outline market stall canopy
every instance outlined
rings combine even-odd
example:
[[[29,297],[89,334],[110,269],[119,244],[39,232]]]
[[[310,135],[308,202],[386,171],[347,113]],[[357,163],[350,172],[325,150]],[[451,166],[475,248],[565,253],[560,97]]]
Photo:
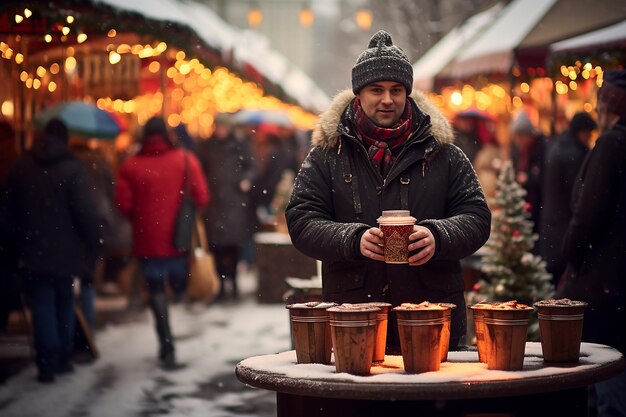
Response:
[[[204,43],[221,52],[223,60],[228,60],[232,57],[245,75],[258,73],[261,78],[253,80],[258,82],[265,78],[271,83],[280,87],[284,93],[300,106],[310,111],[318,112],[324,109],[330,101],[329,97],[303,72],[282,55],[271,49],[268,43],[250,41],[251,37],[261,37],[259,34],[250,35],[235,28],[225,22],[207,6],[194,1],[170,0],[93,0],[121,10],[136,12],[152,19],[180,24],[191,28]]]
[[[432,90],[435,76],[458,55],[461,50],[468,44],[490,23],[494,20],[503,7],[503,3],[498,3],[488,9],[473,16],[462,24],[456,26],[438,42],[413,65],[414,79],[414,86],[419,89],[428,91]]]
[[[626,17],[626,2],[622,0],[559,0],[539,22],[518,46],[519,50],[549,45],[555,42],[590,32],[623,21]]]
[[[286,93],[298,97],[302,107],[320,112],[329,105],[330,99],[304,72],[292,64],[281,54],[271,48],[269,40],[263,35],[259,33],[245,30],[239,33],[233,52],[235,61],[243,64],[248,63],[263,74],[267,76],[270,81],[281,84]]]
[[[623,21],[626,17],[626,2],[622,0],[559,0],[544,16],[533,29],[516,48],[516,56],[517,64],[522,68],[545,66],[550,53],[550,45],[556,42],[603,28]]]
[[[94,3],[103,3],[118,9],[136,12],[152,19],[164,21],[168,21],[187,25],[192,29],[201,37],[204,42],[221,51],[228,51],[232,45],[231,39],[235,37],[235,30],[230,27],[205,6],[194,2],[185,2],[173,0],[95,0]]]
[[[554,43],[550,46],[550,50],[554,53],[570,51],[585,51],[595,49],[599,47],[604,48],[620,46],[626,47],[626,21],[621,22],[595,31],[558,42]]]
[[[626,8],[623,0],[514,0],[505,7],[491,25],[472,41],[440,74],[443,78],[462,79],[484,74],[508,74],[516,63],[522,68],[537,67],[545,67],[547,57],[552,43],[619,22],[626,18]]]
[[[514,0],[499,14],[491,25],[486,29],[469,45],[464,49],[445,71],[445,75],[451,78],[465,78],[479,74],[492,73],[508,73],[513,63],[515,49],[554,4],[558,0]]]

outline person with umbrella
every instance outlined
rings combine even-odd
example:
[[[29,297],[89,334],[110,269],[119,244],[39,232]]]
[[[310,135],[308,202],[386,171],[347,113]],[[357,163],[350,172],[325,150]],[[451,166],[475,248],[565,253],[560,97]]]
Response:
[[[54,382],[55,374],[71,372],[75,321],[72,286],[74,278],[89,274],[93,271],[96,253],[100,242],[100,224],[90,187],[90,179],[84,166],[68,149],[68,128],[64,122],[53,118],[46,124],[42,134],[35,143],[34,148],[15,164],[7,180],[0,232],[9,234],[16,243],[18,258],[18,271],[23,283],[28,304],[32,312],[38,376],[37,381],[44,383]]]
[[[93,104],[77,101],[65,101],[45,109],[34,118],[35,126],[40,128],[44,126],[52,119],[58,119],[66,125],[68,132],[71,136],[79,136],[88,138],[113,139],[120,133],[121,129],[119,124],[111,114],[99,108]]]

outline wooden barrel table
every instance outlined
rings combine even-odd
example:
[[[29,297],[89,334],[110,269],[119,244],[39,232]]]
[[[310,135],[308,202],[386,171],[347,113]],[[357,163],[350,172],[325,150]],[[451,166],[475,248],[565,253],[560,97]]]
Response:
[[[582,343],[579,363],[564,364],[548,363],[543,360],[540,342],[527,342],[525,352],[524,364],[522,371],[502,371],[488,370],[486,364],[478,362],[477,351],[450,352],[447,362],[442,363],[440,371],[409,375],[404,370],[401,356],[386,356],[384,362],[371,368],[371,376],[358,376],[336,372],[334,365],[310,364],[296,364],[295,351],[252,357],[241,361],[236,367],[236,374],[240,381],[252,386],[277,392],[277,416],[284,417],[447,416],[560,416],[587,416],[587,386],[614,377],[626,368],[626,362],[620,352],[606,345]]]

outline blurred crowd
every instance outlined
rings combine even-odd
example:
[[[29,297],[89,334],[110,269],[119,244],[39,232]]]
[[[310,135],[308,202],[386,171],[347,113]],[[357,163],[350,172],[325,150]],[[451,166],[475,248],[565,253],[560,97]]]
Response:
[[[62,121],[53,118],[39,133],[31,149],[19,149],[11,124],[0,120],[0,186],[2,190],[0,250],[0,330],[5,328],[10,312],[28,305],[32,313],[39,382],[54,382],[55,374],[72,371],[72,362],[94,360],[75,340],[76,304],[89,328],[95,324],[94,296],[121,295],[127,297],[130,305],[148,306],[153,313],[158,344],[158,359],[165,367],[176,367],[175,350],[168,317],[168,303],[186,300],[189,252],[175,247],[172,238],[181,195],[189,195],[198,209],[221,282],[217,302],[235,302],[238,298],[237,273],[240,268],[254,268],[252,236],[259,231],[287,232],[284,213],[294,178],[310,147],[310,133],[271,123],[241,124],[231,114],[217,114],[211,138],[193,138],[182,124],[171,130],[160,116],[150,119],[127,147],[117,147],[114,141],[87,139],[72,135]],[[516,115],[509,127],[509,138],[497,138],[494,119],[488,114],[474,109],[458,113],[452,120],[456,142],[473,165],[491,208],[495,208],[496,183],[503,160],[512,160],[518,181],[526,191],[527,208],[539,239],[534,251],[545,259],[556,286],[568,265],[562,251],[563,239],[573,215],[572,196],[581,166],[600,132],[593,113],[574,113],[567,128],[553,137],[547,137],[524,111]]]
[[[175,247],[172,237],[182,194],[189,194],[202,223],[221,283],[215,302],[236,302],[239,297],[237,282],[238,268],[253,268],[255,263],[252,236],[259,231],[285,231],[284,210],[290,189],[284,190],[285,179],[293,178],[308,151],[309,133],[288,126],[262,122],[239,123],[229,114],[218,114],[211,138],[197,138],[190,135],[183,124],[171,130],[161,117],[153,117],[137,132],[135,140],[122,149],[112,140],[86,138],[75,135],[60,119],[53,119],[44,126],[29,149],[20,149],[12,126],[3,120],[0,124],[0,184],[2,191],[0,270],[1,277],[0,332],[5,328],[11,312],[27,306],[31,310],[39,382],[53,382],[55,374],[73,371],[73,363],[94,361],[88,341],[78,335],[81,324],[75,315],[80,315],[90,332],[94,328],[95,318],[94,300],[96,296],[126,296],[130,307],[148,306],[153,314],[158,345],[158,359],[164,367],[176,367],[175,349],[168,316],[168,304],[188,300],[187,288],[189,251]]]
[[[547,270],[553,277],[553,283],[557,284],[565,269],[566,263],[561,253],[561,240],[572,216],[571,199],[575,178],[586,155],[593,145],[598,136],[597,124],[591,114],[584,112],[575,113],[568,123],[567,128],[550,138],[534,124],[528,113],[523,111],[516,115],[509,125],[509,138],[497,138],[494,118],[487,113],[476,110],[469,110],[458,113],[453,120],[453,125],[456,131],[456,143],[464,152],[473,165],[491,208],[495,207],[496,184],[503,161],[511,159],[514,167],[517,182],[522,185],[526,193],[526,208],[533,222],[533,232],[540,236],[533,252],[542,256],[547,263]]]

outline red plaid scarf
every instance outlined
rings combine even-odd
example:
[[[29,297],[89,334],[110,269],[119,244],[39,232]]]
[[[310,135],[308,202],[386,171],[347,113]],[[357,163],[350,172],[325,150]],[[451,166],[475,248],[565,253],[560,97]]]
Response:
[[[374,163],[380,170],[384,179],[394,163],[396,157],[391,151],[403,145],[411,133],[412,121],[412,110],[410,100],[406,101],[404,112],[394,127],[388,128],[380,127],[376,125],[366,116],[361,107],[359,99],[354,100],[354,126],[368,148],[368,154]]]

